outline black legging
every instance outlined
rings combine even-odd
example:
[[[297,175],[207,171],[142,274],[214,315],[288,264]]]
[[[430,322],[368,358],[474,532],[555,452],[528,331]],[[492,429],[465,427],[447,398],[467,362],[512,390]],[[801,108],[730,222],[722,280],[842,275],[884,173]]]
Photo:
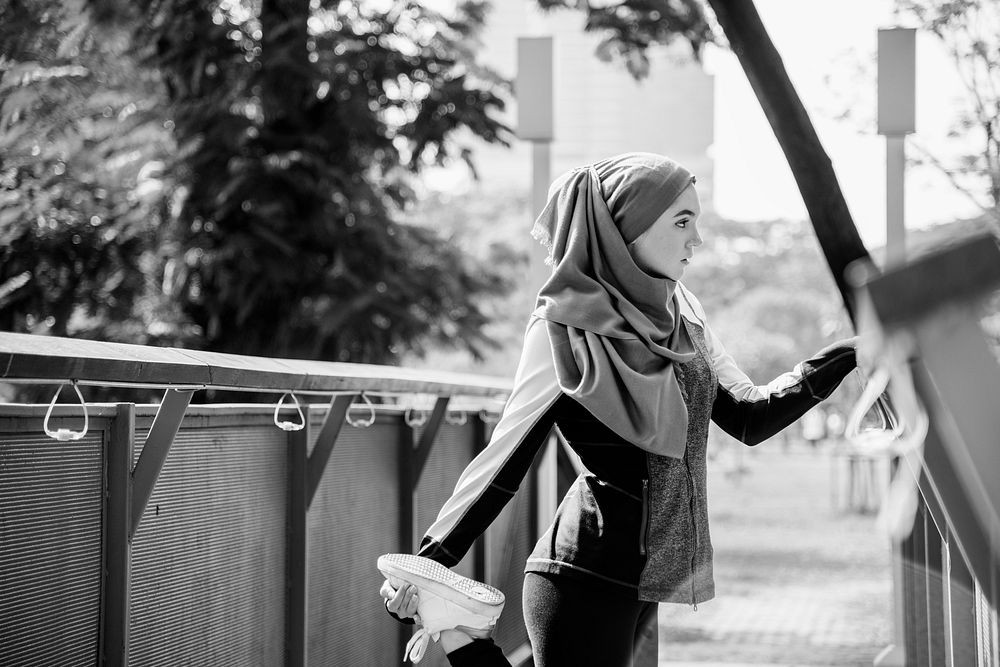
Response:
[[[535,667],[629,667],[632,663],[633,649],[648,623],[655,622],[656,603],[635,600],[632,596],[610,586],[596,585],[565,576],[529,573],[524,576],[523,606]],[[501,650],[491,641],[477,640],[447,655],[452,667],[510,667]]]

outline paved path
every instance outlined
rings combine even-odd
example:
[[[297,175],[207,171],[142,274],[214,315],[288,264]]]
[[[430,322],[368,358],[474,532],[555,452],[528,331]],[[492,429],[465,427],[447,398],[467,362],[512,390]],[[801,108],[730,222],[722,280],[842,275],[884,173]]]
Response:
[[[874,517],[845,513],[831,508],[831,460],[827,453],[794,446],[787,452],[776,441],[745,452],[746,474],[740,477],[725,474],[736,466],[725,456],[718,457],[710,467],[709,496],[712,538],[715,549],[717,598],[700,606],[695,613],[689,606],[663,605],[660,611],[660,667],[724,665],[730,667],[753,665],[871,665],[875,656],[891,641],[891,588],[888,540],[875,529]]]

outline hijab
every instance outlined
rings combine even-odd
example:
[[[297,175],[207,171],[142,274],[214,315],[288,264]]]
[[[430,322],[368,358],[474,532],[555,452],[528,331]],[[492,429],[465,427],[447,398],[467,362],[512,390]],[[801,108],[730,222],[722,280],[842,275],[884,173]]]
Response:
[[[649,452],[682,458],[687,434],[687,411],[675,367],[693,358],[696,350],[681,320],[674,279],[649,274],[636,264],[627,246],[645,232],[695,179],[684,167],[665,157],[648,153],[630,153],[606,159],[571,171],[557,179],[550,190],[547,205],[536,221],[531,234],[547,247],[552,273],[540,290],[534,315],[546,321],[559,387],[625,440]]]

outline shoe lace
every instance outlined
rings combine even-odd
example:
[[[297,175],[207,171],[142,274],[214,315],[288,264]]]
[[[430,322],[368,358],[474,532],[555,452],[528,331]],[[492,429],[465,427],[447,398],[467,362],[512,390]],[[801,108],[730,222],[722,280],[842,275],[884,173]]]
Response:
[[[408,659],[417,664],[422,658],[431,639],[437,640],[440,633],[430,633],[424,627],[420,627],[407,643],[404,655],[404,661]]]

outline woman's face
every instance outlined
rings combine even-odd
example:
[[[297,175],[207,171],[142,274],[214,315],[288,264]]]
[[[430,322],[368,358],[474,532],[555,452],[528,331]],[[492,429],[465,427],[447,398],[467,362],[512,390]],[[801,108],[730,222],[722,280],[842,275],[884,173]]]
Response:
[[[680,280],[697,246],[701,246],[702,240],[697,230],[697,221],[701,212],[700,202],[694,184],[689,184],[677,198],[647,230],[628,246],[637,265],[649,274]]]

